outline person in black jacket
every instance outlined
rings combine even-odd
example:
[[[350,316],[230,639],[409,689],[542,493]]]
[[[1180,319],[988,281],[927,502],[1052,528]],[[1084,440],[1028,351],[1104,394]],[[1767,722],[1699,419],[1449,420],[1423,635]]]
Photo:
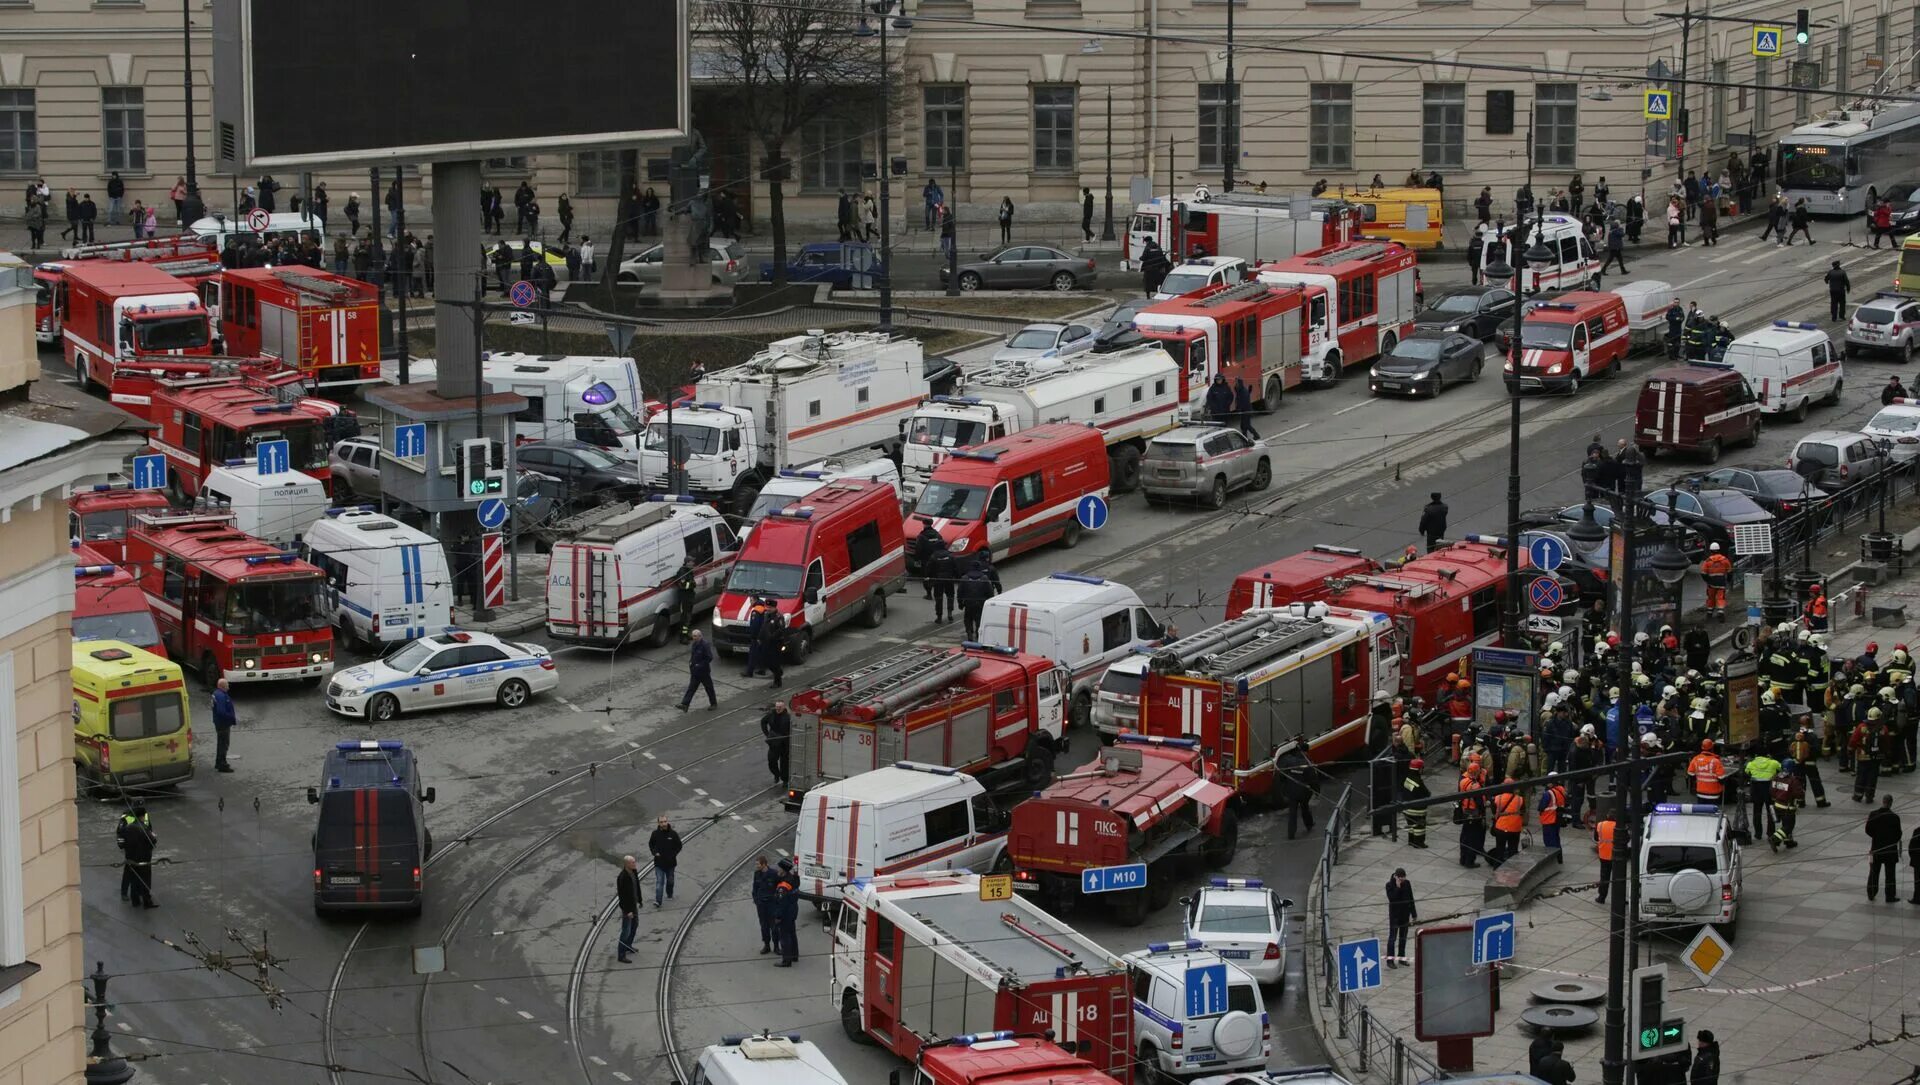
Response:
[[[122,216],[125,192],[125,184],[118,172],[112,172],[106,186],[109,214],[108,225],[120,225]]]
[[[271,214],[277,209],[276,194],[283,186],[269,174],[261,176],[257,184],[257,206]]]
[[[617,946],[617,958],[620,963],[629,963],[634,947],[640,903],[640,888],[637,872],[637,861],[634,855],[624,855],[622,861],[622,868],[616,879],[616,893],[622,917]]]
[[[84,195],[80,205],[80,226],[82,243],[92,244],[95,240],[95,225],[98,213],[97,205],[89,193]]]
[[[1870,838],[1870,865],[1867,886],[1868,900],[1875,899],[1881,875],[1884,870],[1886,885],[1886,901],[1890,903],[1898,900],[1897,881],[1897,866],[1903,834],[1900,817],[1892,810],[1893,795],[1882,795],[1880,805],[1866,817],[1865,832]]]
[[[135,820],[121,831],[121,841],[126,863],[133,873],[129,899],[131,905],[150,909],[158,906],[152,895],[153,875],[153,858],[156,841],[156,835],[142,803],[134,808]]]
[[[955,559],[943,541],[933,552],[932,558],[924,566],[926,578],[932,585],[936,616],[936,623],[944,623],[957,615],[956,594],[958,566]]]
[[[922,577],[925,600],[934,600],[934,586],[929,567],[935,553],[947,550],[945,541],[931,520],[922,520],[923,527],[914,540],[915,547],[914,560]]]
[[[1239,433],[1258,441],[1259,435],[1254,429],[1251,422],[1252,409],[1251,388],[1244,379],[1236,378],[1233,389],[1233,410]]]
[[[1298,749],[1293,749],[1276,761],[1276,783],[1281,798],[1288,806],[1288,839],[1295,839],[1302,821],[1308,831],[1315,827],[1311,806],[1316,791],[1314,774],[1315,770]]]
[[[766,858],[762,856],[756,859],[752,883],[752,898],[757,914],[762,945],[759,952],[763,955],[772,953],[778,933],[776,914],[778,876],[771,868]]]
[[[648,846],[655,870],[655,888],[656,908],[663,907],[663,899],[671,899],[674,891],[674,877],[677,858],[683,846],[681,838],[664,815],[657,819],[656,829],[650,834]]]
[[[1831,319],[1836,322],[1843,320],[1848,293],[1851,287],[1850,280],[1840,261],[1835,259],[1823,277],[1828,289]]]
[[[985,547],[975,554],[971,568],[977,569],[990,585],[992,595],[1001,594],[1004,590],[1002,582],[992,562],[989,551]]]
[[[1537,1077],[1544,1062],[1552,1053],[1555,1041],[1550,1032],[1542,1030],[1529,1045],[1528,1054],[1528,1073]]]
[[[1234,400],[1233,391],[1224,374],[1216,374],[1213,379],[1205,395],[1205,403],[1209,420],[1215,423],[1224,425],[1231,424]]]
[[[1417,907],[1413,888],[1403,868],[1396,868],[1391,879],[1386,883],[1385,890],[1389,913],[1389,930],[1384,949],[1386,967],[1396,968],[1396,962],[1403,964],[1411,963],[1406,954],[1406,941],[1411,923],[1417,920]]]
[[[683,712],[688,709],[696,690],[703,687],[709,700],[709,709],[717,708],[717,698],[711,672],[714,655],[701,630],[696,629],[691,632],[691,642],[689,662],[689,682],[678,707]]]
[[[1910,866],[1910,874],[1913,879],[1914,894],[1909,903],[1920,904],[1920,826],[1916,826],[1908,843],[1908,855]]]
[[[994,595],[991,583],[977,565],[970,568],[957,587],[957,593],[963,614],[963,641],[977,641],[985,602]]]
[[[771,688],[780,688],[783,684],[783,651],[787,626],[785,618],[771,599],[762,596],[760,603],[764,608],[755,635],[756,644],[759,649],[760,661],[772,675]]]
[[[799,900],[797,889],[797,879],[790,859],[783,858],[780,863],[776,892],[775,911],[777,923],[777,939],[781,956],[778,967],[791,967],[797,960],[798,954],[797,937],[797,921]]]
[[[1424,507],[1416,530],[1424,537],[1426,550],[1430,553],[1438,548],[1447,531],[1449,509],[1442,499],[1441,492],[1431,492],[1429,503]]]
[[[1145,243],[1140,260],[1140,268],[1144,292],[1151,295],[1157,292],[1171,270],[1171,263],[1165,252],[1154,239],[1149,238]]]
[[[1883,406],[1891,405],[1895,400],[1907,398],[1907,391],[1897,375],[1890,375],[1888,383],[1881,389],[1881,402]]]
[[[1094,240],[1092,225],[1094,210],[1094,198],[1089,187],[1083,187],[1082,206],[1082,218],[1081,227],[1086,241],[1090,242]]]
[[[1688,1075],[1688,1085],[1718,1085],[1720,1070],[1720,1049],[1713,1031],[1703,1029],[1697,1033],[1697,1043]]]
[[[770,772],[783,788],[789,782],[789,747],[792,722],[786,700],[776,700],[771,707],[760,719],[760,728],[767,745],[767,764]]]

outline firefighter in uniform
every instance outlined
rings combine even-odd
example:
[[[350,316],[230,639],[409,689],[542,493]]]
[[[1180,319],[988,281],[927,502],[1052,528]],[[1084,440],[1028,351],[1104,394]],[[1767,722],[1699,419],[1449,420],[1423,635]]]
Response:
[[[1501,793],[1493,797],[1495,849],[1490,862],[1497,868],[1520,850],[1520,837],[1524,827],[1525,798],[1516,790]],[[1516,782],[1512,777],[1506,777],[1502,782],[1508,786]]]
[[[1593,831],[1600,869],[1598,888],[1598,900],[1601,904],[1606,902],[1611,884],[1615,850],[1616,821],[1610,816],[1606,816],[1596,824]]]
[[[684,559],[674,578],[676,622],[679,640],[683,645],[690,642],[694,607],[697,594],[697,580],[692,557]]]
[[[1883,721],[1883,713],[1879,707],[1867,709],[1866,717],[1856,725],[1849,739],[1855,766],[1855,778],[1852,797],[1854,802],[1872,802],[1877,791],[1880,763],[1884,748],[1890,735]]]
[[[1791,727],[1792,716],[1773,689],[1767,689],[1762,693],[1759,714],[1760,748],[1771,751],[1776,744],[1784,741]]]
[[[1481,784],[1471,765],[1469,770],[1461,776],[1458,790],[1463,794],[1457,805],[1457,818],[1461,826],[1459,863],[1464,867],[1478,867],[1478,859],[1485,856],[1485,836],[1486,832],[1484,800],[1472,794],[1480,788]]]
[[[1793,837],[1798,808],[1803,800],[1803,787],[1800,776],[1800,763],[1792,758],[1782,762],[1770,786],[1770,811],[1773,827],[1769,839],[1770,845],[1775,852],[1783,844],[1790,849],[1798,846]]]
[[[1796,683],[1801,671],[1787,635],[1778,633],[1770,638],[1765,652],[1760,659],[1760,669],[1762,681],[1778,693],[1789,693]]]
[[[1538,819],[1541,826],[1543,846],[1555,854],[1556,859],[1563,863],[1565,858],[1561,854],[1560,828],[1563,820],[1567,817],[1568,801],[1565,786],[1556,779],[1558,772],[1549,772],[1549,783],[1543,790],[1538,801]]]
[[[151,834],[152,828],[151,815],[142,804],[136,804],[119,817],[116,827],[116,844],[124,853],[128,836],[137,826]],[[135,874],[133,864],[123,861],[120,894],[121,900],[127,900],[134,881]]]
[[[1830,805],[1825,793],[1818,766],[1819,742],[1810,724],[1803,723],[1788,744],[1789,756],[1787,761],[1796,765],[1804,780],[1804,788],[1812,791],[1818,807],[1826,807]]]
[[[1431,797],[1430,789],[1425,784],[1421,774],[1424,767],[1424,760],[1415,757],[1408,765],[1409,771],[1403,775],[1401,783],[1402,801],[1412,801],[1423,800]],[[1409,808],[1404,812],[1409,844],[1413,847],[1424,849],[1428,846],[1426,842],[1428,808]]]
[[[1700,319],[1696,313],[1696,318],[1688,321],[1684,334],[1687,360],[1692,361],[1706,360],[1709,356],[1712,328],[1705,319]]]
[[[1714,750],[1714,742],[1710,737],[1701,741],[1701,752],[1688,761],[1687,774],[1692,779],[1694,794],[1701,802],[1718,804],[1722,800],[1724,789],[1725,764]]]
[[[1849,688],[1846,696],[1836,710],[1833,730],[1827,741],[1829,746],[1837,755],[1840,772],[1852,773],[1855,767],[1852,743],[1852,737],[1858,725],[1865,721],[1869,706],[1864,685],[1855,682]]]

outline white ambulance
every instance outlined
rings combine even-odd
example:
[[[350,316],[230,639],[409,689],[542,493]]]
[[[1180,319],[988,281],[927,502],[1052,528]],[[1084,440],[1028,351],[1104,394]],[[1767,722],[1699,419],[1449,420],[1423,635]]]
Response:
[[[1051,659],[1070,671],[1069,724],[1074,727],[1088,727],[1103,673],[1109,665],[1130,655],[1136,647],[1158,642],[1162,635],[1161,625],[1131,587],[1096,576],[1060,572],[1011,588],[990,599],[983,610],[979,639]]]
[[[1804,421],[1811,403],[1837,404],[1845,381],[1840,352],[1818,323],[1775,320],[1768,326],[1741,335],[1727,345],[1721,362],[1714,364],[1740,372],[1759,402],[1762,415],[1784,415],[1796,422]]]
[[[676,578],[684,562],[691,561],[696,584],[695,614],[707,612],[719,595],[741,544],[718,511],[689,496],[653,495],[636,506],[623,502],[589,510],[554,526],[556,540],[550,552],[547,593],[549,634],[559,640],[600,647],[618,647],[636,637],[646,636],[654,647],[665,645],[675,631]]]
[[[336,626],[345,640],[371,645],[406,642],[451,625],[454,587],[442,543],[437,538],[374,510],[372,506],[329,509],[307,528],[299,546],[302,558],[324,570]]]
[[[1533,294],[1545,290],[1600,290],[1602,259],[1587,240],[1579,219],[1566,213],[1548,213],[1536,222],[1529,222],[1521,235],[1518,226],[1510,227],[1504,236],[1491,240],[1483,250],[1482,267],[1503,263],[1513,267],[1516,238],[1518,251],[1524,255],[1537,241],[1549,251],[1549,260],[1539,264],[1529,262],[1524,270],[1522,293]],[[1491,228],[1482,230],[1483,236],[1492,236]]]
[[[1007,813],[993,802],[978,779],[955,768],[900,760],[895,764],[815,786],[802,796],[792,851],[805,890],[829,901],[841,898],[843,886],[852,880],[919,870],[963,870],[976,873],[1005,872],[1012,868],[1006,856]]]

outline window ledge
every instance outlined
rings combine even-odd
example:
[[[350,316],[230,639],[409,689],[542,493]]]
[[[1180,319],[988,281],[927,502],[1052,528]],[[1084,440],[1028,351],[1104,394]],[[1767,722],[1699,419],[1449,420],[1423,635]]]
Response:
[[[15,992],[31,978],[42,970],[42,966],[30,959],[17,964],[0,966],[0,999],[11,1000]]]
[[[1058,18],[1076,18],[1082,15],[1080,0],[1027,0],[1025,13],[1031,16],[1042,16]]]

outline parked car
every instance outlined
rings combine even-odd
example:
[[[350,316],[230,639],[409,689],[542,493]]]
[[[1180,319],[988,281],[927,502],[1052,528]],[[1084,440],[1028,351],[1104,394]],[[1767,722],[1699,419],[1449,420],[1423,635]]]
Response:
[[[1141,344],[1145,340],[1134,324],[1134,319],[1141,310],[1154,303],[1152,298],[1143,297],[1119,303],[1096,331],[1092,348],[1094,352],[1103,353],[1123,350]]]
[[[548,440],[519,445],[514,455],[520,467],[558,478],[565,487],[569,505],[597,504],[605,500],[639,500],[645,493],[645,487],[636,462],[580,440]]]
[[[1237,284],[1251,278],[1252,268],[1245,259],[1231,256],[1203,256],[1190,259],[1172,268],[1154,295],[1154,300],[1167,300],[1211,286]]]
[[[1788,460],[1789,467],[1830,493],[1845,497],[1846,491],[1878,477],[1888,465],[1888,458],[1873,438],[1857,432],[1819,431],[1802,438],[1796,445]]]
[[[707,258],[714,283],[729,286],[739,282],[744,276],[743,248],[737,240],[725,238],[711,238],[708,245]],[[663,244],[653,246],[623,261],[618,272],[618,282],[622,284],[657,285],[662,282],[666,248]]]
[[[331,476],[335,483],[334,496],[336,504],[343,503],[342,499],[358,495],[376,495],[380,493],[379,460],[380,443],[377,437],[364,436],[345,439],[335,444],[330,452],[329,461]]]
[[[1477,338],[1464,333],[1422,329],[1395,344],[1390,352],[1376,361],[1370,371],[1370,391],[1375,395],[1387,393],[1437,396],[1446,383],[1477,380],[1483,367],[1484,344]]]
[[[1707,489],[1695,490],[1671,487],[1645,493],[1643,497],[1657,508],[1665,510],[1676,520],[1687,525],[1710,543],[1718,543],[1724,552],[1734,553],[1734,527],[1752,524],[1773,524],[1776,517],[1745,494],[1731,489]]]
[[[1895,291],[1881,291],[1873,298],[1860,304],[1852,314],[1844,333],[1843,348],[1847,358],[1875,353],[1887,354],[1901,361],[1910,361],[1920,349],[1920,297]]]
[[[1012,245],[958,266],[958,286],[964,291],[986,289],[1049,288],[1061,291],[1094,287],[1098,280],[1097,266],[1093,258],[1074,256],[1049,246],[1029,245]],[[939,270],[941,285],[948,281],[948,268],[942,263]]]
[[[1141,486],[1150,504],[1174,497],[1203,499],[1211,508],[1223,508],[1231,491],[1243,488],[1265,490],[1272,481],[1272,453],[1265,441],[1252,439],[1226,426],[1199,424],[1176,428],[1156,436],[1149,443],[1141,463]]]
[[[1892,461],[1896,464],[1909,462],[1920,456],[1920,401],[1898,400],[1881,409],[1862,429],[1862,433],[1887,444]]]
[[[1826,491],[1808,481],[1804,476],[1785,468],[1756,465],[1736,465],[1690,476],[1677,483],[1684,488],[1704,490],[1714,489],[1738,491],[1782,521],[1811,510],[1817,512],[1825,507],[1829,497]]]
[[[1414,322],[1418,329],[1462,333],[1483,341],[1491,341],[1501,326],[1510,326],[1513,320],[1515,295],[1505,286],[1480,285],[1455,287],[1429,299],[1428,306],[1415,315]]]
[[[1920,231],[1920,182],[1899,182],[1888,187],[1880,194],[1890,202],[1893,215],[1892,224],[1897,237]]]
[[[884,274],[884,268],[874,247],[864,242],[815,242],[802,245],[797,253],[790,255],[787,265],[787,279],[792,283],[827,282],[834,289],[872,289]],[[759,266],[760,282],[774,282],[776,269],[773,261],[763,261]]]
[[[1094,341],[1094,330],[1086,325],[1054,322],[1037,322],[1028,325],[1007,338],[1006,343],[993,354],[991,361],[995,363],[1032,361],[1044,358],[1055,358],[1075,354],[1090,349]]]

